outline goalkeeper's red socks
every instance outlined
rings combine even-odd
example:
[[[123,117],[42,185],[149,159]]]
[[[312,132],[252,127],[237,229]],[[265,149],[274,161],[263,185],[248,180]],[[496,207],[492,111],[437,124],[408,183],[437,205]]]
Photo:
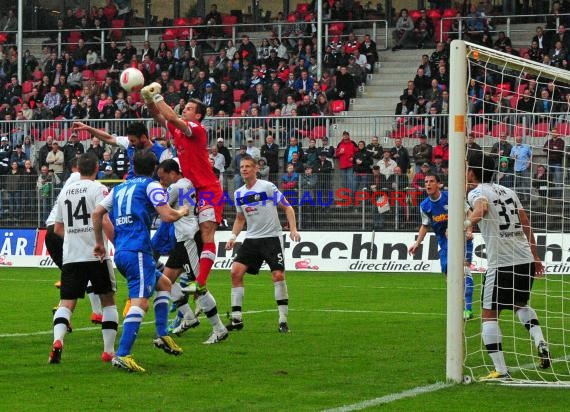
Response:
[[[200,264],[199,273],[196,279],[197,285],[203,286],[205,285],[210,272],[213,266],[216,256],[216,244],[213,242],[206,242],[203,246],[199,261]]]

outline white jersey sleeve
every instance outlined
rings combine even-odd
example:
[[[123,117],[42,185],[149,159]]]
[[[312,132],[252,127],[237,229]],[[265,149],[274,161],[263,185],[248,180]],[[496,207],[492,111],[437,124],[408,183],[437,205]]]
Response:
[[[174,222],[176,241],[181,241],[192,240],[199,229],[198,217],[194,214],[196,203],[196,193],[190,180],[186,178],[182,178],[168,187],[168,193],[169,203],[173,209],[178,209],[182,206],[187,206],[190,210],[190,214]]]
[[[129,147],[130,143],[127,136],[115,136],[116,141],[117,145],[118,146],[124,149],[126,149]]]
[[[56,216],[59,214],[59,210],[58,201],[56,201],[47,219],[46,220],[46,226],[49,226],[54,224],[56,220]],[[73,183],[74,183],[80,180],[80,173],[78,172],[73,172],[66,181],[60,193],[64,191],[64,189]],[[61,220],[58,221],[61,222]]]
[[[113,209],[113,197],[114,189],[112,189],[110,193],[103,199],[98,204],[105,208],[108,212],[111,212]]]

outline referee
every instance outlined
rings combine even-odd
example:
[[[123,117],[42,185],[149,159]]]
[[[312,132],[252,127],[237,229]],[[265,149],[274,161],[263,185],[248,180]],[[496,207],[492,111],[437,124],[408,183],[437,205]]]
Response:
[[[287,321],[288,309],[288,294],[284,271],[285,271],[282,238],[282,228],[278,217],[277,206],[285,211],[290,231],[289,237],[296,242],[300,241],[300,235],[297,230],[295,212],[284,196],[273,183],[263,180],[258,180],[256,175],[258,167],[257,161],[249,155],[244,155],[240,161],[240,172],[245,184],[236,190],[234,196],[237,213],[232,231],[232,235],[226,246],[226,250],[231,250],[234,246],[237,237],[247,222],[247,229],[245,240],[237,252],[231,267],[232,286],[231,295],[231,322],[226,326],[228,330],[239,330],[243,329],[242,306],[244,294],[244,273],[257,274],[265,261],[271,270],[279,316],[279,332],[288,333],[289,329]]]

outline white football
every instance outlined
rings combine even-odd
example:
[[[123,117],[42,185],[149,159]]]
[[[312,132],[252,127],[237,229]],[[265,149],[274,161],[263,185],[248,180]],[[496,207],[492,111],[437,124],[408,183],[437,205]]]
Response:
[[[135,68],[127,68],[121,73],[120,78],[120,84],[123,89],[128,92],[139,91],[144,85],[144,77],[141,71]]]

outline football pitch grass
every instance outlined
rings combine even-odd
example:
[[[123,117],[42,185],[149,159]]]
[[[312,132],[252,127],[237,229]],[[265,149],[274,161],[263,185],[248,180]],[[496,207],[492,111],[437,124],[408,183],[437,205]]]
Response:
[[[204,317],[200,326],[175,339],[185,352],[179,357],[170,356],[153,347],[154,328],[152,310],[146,315],[133,350],[134,358],[148,371],[142,374],[128,373],[101,361],[102,341],[100,329],[89,322],[90,308],[88,299],[79,302],[72,320],[74,331],[66,336],[61,365],[48,365],[47,360],[52,341],[51,309],[58,301],[58,291],[52,286],[58,275],[55,269],[1,268],[0,275],[2,298],[0,302],[0,342],[2,361],[0,372],[0,410],[21,411],[88,410],[153,411],[319,411],[338,408],[342,410],[455,411],[568,410],[569,391],[562,389],[506,387],[491,384],[449,385],[445,383],[445,283],[441,275],[422,275],[304,272],[289,272],[288,279],[290,303],[289,322],[291,334],[277,333],[277,314],[270,276],[267,272],[246,278],[244,306],[244,330],[231,333],[227,341],[214,345],[202,345],[212,330]],[[218,271],[211,275],[209,286],[217,300],[220,314],[225,314],[230,305],[230,280],[227,272]],[[119,274],[118,308],[120,313],[126,297],[126,284]]]

